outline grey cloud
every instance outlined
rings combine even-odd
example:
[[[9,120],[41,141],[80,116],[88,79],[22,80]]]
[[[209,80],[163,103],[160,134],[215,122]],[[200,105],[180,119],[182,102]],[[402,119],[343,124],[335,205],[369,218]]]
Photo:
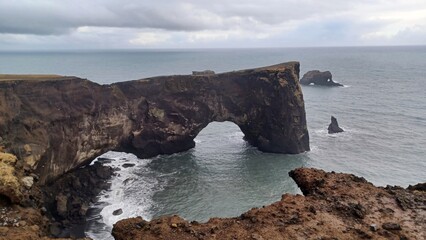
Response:
[[[65,33],[74,28],[84,26],[107,27],[132,28],[149,28],[180,31],[190,31],[206,29],[218,28],[217,22],[209,22],[195,12],[192,12],[177,1],[148,3],[142,4],[133,4],[137,1],[87,1],[79,0],[58,3],[54,1],[29,2],[25,5],[13,2],[0,1],[0,33],[15,33],[43,35],[46,34],[60,34]]]
[[[310,0],[269,0],[265,1],[245,0],[236,0],[232,1],[224,0],[209,1],[205,0],[169,1],[162,0],[152,1],[118,0],[101,0],[87,1],[83,0],[65,1],[42,0],[36,1],[16,1],[0,0],[0,33],[14,33],[44,35],[66,33],[75,28],[83,26],[130,28],[147,28],[177,31],[190,31],[216,29],[228,29],[233,26],[248,28],[252,27],[254,22],[269,25],[275,25],[287,21],[307,18],[317,15],[327,15],[331,12],[342,11],[348,8],[349,4],[336,0],[319,2]]]
[[[398,23],[389,23],[387,19],[400,20],[392,17],[393,11],[405,13],[419,9],[426,9],[426,2],[419,0],[399,0],[387,1],[367,0],[351,1],[329,0],[320,1],[312,0],[184,0],[81,0],[67,1],[45,0],[0,0],[0,43],[12,45],[16,38],[19,44],[26,44],[31,47],[44,46],[48,48],[54,45],[60,47],[98,47],[102,43],[107,47],[128,47],[131,41],[139,37],[138,33],[149,32],[160,32],[168,35],[169,42],[162,42],[158,47],[182,47],[195,46],[206,47],[203,42],[190,41],[193,34],[206,34],[207,38],[212,34],[210,46],[243,46],[247,47],[252,46],[348,45],[369,44],[362,36],[369,36],[388,28],[399,28]],[[414,30],[402,32],[396,36],[401,43],[408,41],[406,36],[421,37],[424,31]],[[223,33],[230,38],[214,39],[214,35]],[[80,29],[83,31],[73,31],[84,26],[101,28]],[[377,18],[384,13],[388,13],[384,18]],[[255,38],[257,33],[266,37]],[[409,23],[405,27],[409,27],[413,24]],[[380,37],[376,41],[384,41]]]

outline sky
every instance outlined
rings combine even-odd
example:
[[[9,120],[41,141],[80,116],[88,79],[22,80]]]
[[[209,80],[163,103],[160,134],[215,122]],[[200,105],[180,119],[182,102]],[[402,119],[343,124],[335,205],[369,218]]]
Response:
[[[304,47],[402,45],[426,45],[426,0],[361,0],[353,1],[331,0],[179,0],[37,0],[0,0],[0,50],[15,50],[36,49],[40,50],[59,49],[130,49],[139,48],[143,49],[174,48],[240,48],[263,47]]]

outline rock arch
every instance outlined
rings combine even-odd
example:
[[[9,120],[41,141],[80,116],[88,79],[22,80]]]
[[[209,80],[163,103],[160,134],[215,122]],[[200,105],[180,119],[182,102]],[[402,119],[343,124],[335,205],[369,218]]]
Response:
[[[309,138],[307,129],[303,97],[298,80],[299,74],[299,63],[291,62],[268,67],[217,74],[199,75],[165,76],[117,83],[109,85],[100,85],[87,80],[74,77],[57,77],[38,80],[14,80],[0,81],[0,131],[9,141],[9,148],[28,163],[40,176],[41,181],[45,182],[88,162],[109,150],[115,150],[133,153],[140,157],[147,157],[184,151],[195,146],[194,139],[201,130],[213,121],[230,121],[238,125],[249,143],[263,151],[269,152],[297,154],[309,150]]]

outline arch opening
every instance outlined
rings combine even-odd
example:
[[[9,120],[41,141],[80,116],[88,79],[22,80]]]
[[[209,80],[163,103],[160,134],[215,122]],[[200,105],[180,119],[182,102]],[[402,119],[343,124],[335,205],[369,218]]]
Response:
[[[201,130],[194,139],[195,143],[195,151],[199,151],[201,149],[207,153],[211,153],[213,154],[225,151],[234,153],[237,152],[242,151],[250,145],[244,140],[244,135],[239,126],[234,123],[229,121],[225,121],[221,122],[213,121]]]

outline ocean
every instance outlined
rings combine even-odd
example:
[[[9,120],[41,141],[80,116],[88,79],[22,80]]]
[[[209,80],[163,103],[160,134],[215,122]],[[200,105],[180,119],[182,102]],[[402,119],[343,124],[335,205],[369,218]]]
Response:
[[[311,151],[296,155],[263,153],[247,144],[238,126],[230,122],[212,122],[197,136],[195,148],[185,152],[145,159],[137,159],[134,155],[116,152],[107,152],[104,157],[115,159],[110,165],[120,169],[112,180],[110,190],[102,192],[97,203],[93,204],[86,228],[86,234],[95,239],[112,239],[110,234],[112,226],[118,219],[139,216],[149,220],[162,215],[177,214],[189,220],[205,221],[211,217],[228,217],[237,216],[251,208],[269,204],[279,200],[284,193],[301,194],[299,189],[288,175],[289,170],[299,167],[313,167],[331,171],[352,173],[365,178],[376,185],[398,185],[406,187],[410,184],[426,181],[426,46],[406,47],[365,47],[246,49],[145,50],[72,51],[54,52],[0,52],[0,73],[50,73],[83,77],[102,84],[161,75],[189,74],[194,70],[212,70],[222,72],[269,65],[290,61],[301,61],[301,76],[307,71],[317,69],[323,71],[328,70],[332,72],[334,80],[345,86],[332,88],[313,86],[303,86]],[[327,134],[327,127],[333,114],[345,132],[333,135]],[[124,212],[116,217],[111,213],[120,207]],[[134,167],[124,168],[123,163],[135,163]]]

